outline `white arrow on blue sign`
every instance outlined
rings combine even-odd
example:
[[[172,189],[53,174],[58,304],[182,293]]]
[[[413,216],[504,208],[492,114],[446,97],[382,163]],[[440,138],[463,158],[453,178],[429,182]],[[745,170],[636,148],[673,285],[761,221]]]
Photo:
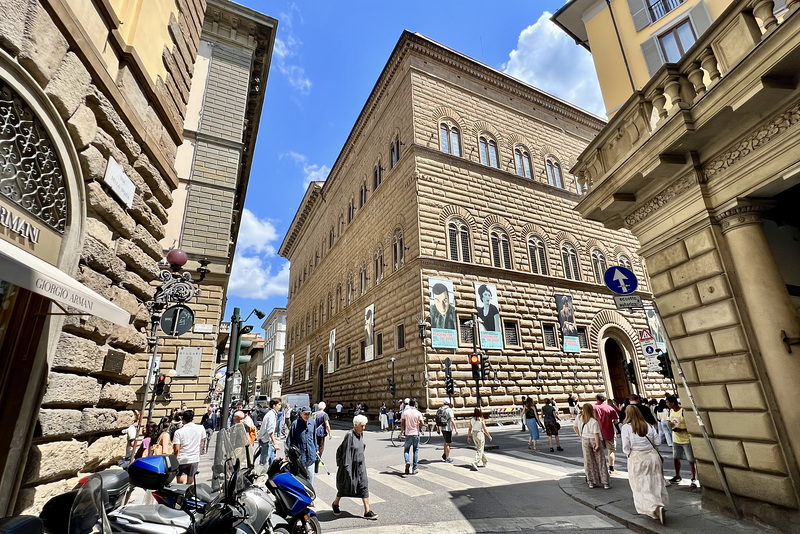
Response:
[[[638,286],[638,282],[634,273],[629,269],[619,266],[613,266],[606,270],[604,274],[604,281],[606,286],[612,291],[618,294],[627,295],[634,292]]]

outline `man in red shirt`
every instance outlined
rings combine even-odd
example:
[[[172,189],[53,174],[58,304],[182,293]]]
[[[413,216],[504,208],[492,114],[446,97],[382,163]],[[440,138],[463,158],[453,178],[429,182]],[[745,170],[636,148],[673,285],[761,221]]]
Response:
[[[604,445],[608,452],[608,456],[609,472],[615,475],[616,471],[614,465],[615,459],[616,441],[615,443],[616,434],[614,426],[619,420],[618,413],[616,409],[605,403],[606,397],[602,392],[596,395],[597,402],[593,407],[597,419],[599,424]]]

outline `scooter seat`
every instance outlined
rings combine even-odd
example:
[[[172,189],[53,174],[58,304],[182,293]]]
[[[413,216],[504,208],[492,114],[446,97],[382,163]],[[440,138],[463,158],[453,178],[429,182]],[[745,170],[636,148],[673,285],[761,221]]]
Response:
[[[191,520],[187,513],[180,510],[175,510],[164,505],[159,505],[154,506],[150,505],[129,505],[117,511],[111,513],[109,516],[123,520],[130,518],[148,523],[174,526],[188,529],[191,524]]]

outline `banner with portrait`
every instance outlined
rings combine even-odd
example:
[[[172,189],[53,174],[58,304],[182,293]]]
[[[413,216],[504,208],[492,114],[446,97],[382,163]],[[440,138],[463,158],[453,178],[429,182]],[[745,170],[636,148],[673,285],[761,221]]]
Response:
[[[307,355],[305,369],[305,379],[306,381],[310,379],[311,371],[311,344],[307,345]]]
[[[478,282],[474,282],[475,289],[476,307],[480,344],[481,348],[488,349],[503,349],[502,322],[499,313],[499,307],[497,297],[496,285]]]
[[[580,339],[578,336],[578,330],[575,321],[575,312],[573,302],[571,295],[554,294],[559,321],[561,327],[562,337],[562,347],[564,352],[580,352]]]
[[[327,366],[328,372],[329,374],[334,372],[336,364],[335,357],[336,347],[335,342],[336,334],[336,330],[332,329],[330,332],[329,338]]]
[[[365,338],[364,357],[364,361],[372,361],[374,358],[374,310],[375,306],[374,303],[365,308],[364,321],[364,330]]]
[[[431,346],[435,348],[458,348],[457,323],[452,280],[430,277],[428,281],[429,285],[429,303],[431,323]]]

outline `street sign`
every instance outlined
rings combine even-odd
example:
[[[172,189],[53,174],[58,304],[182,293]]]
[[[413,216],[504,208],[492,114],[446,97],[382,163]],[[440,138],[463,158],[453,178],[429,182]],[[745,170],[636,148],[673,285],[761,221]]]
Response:
[[[167,335],[174,336],[179,336],[189,331],[192,327],[194,323],[194,312],[186,305],[179,304],[169,307],[164,311],[160,321],[161,328]]]
[[[614,296],[615,301],[618,309],[643,308],[643,303],[641,297],[634,295],[626,295],[622,296]]]
[[[629,269],[619,266],[613,266],[606,270],[604,274],[604,281],[606,286],[614,292],[624,296],[634,292],[638,286],[638,282],[634,273]]]

